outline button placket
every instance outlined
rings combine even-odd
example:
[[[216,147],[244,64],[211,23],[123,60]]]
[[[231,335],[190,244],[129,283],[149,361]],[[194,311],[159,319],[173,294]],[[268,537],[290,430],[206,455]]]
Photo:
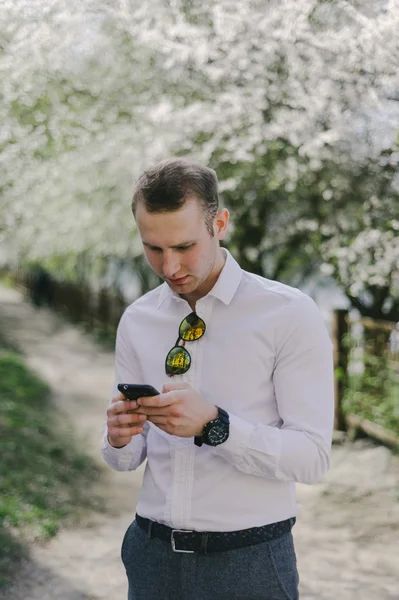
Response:
[[[178,523],[181,528],[185,529],[189,528],[192,516],[192,500],[194,481],[194,470],[195,448],[192,438],[179,438],[174,447],[174,472],[173,481],[174,485],[173,498],[171,508],[173,523]],[[201,339],[187,345],[192,360],[190,368],[185,374],[173,377],[172,380],[186,383],[193,387],[195,390],[199,390],[202,371],[203,345],[206,337],[206,333]],[[207,298],[207,303],[203,305],[197,314],[205,321],[207,327],[211,316],[214,298]]]
[[[188,373],[191,371],[190,384],[194,389],[199,390],[201,383],[202,369],[204,348],[207,343],[207,332],[206,330],[204,336],[198,340],[190,353],[192,358],[192,364]],[[214,302],[214,297],[207,297],[197,302],[197,315],[204,320],[207,329],[209,328]]]
[[[187,524],[191,519],[191,503],[194,473],[194,452],[191,446],[193,446],[191,438],[183,438],[175,437],[173,447],[173,486],[170,505],[171,519],[173,523],[179,524],[179,527],[187,528]],[[180,375],[176,375],[170,378],[171,383],[186,383],[192,386],[193,382],[191,374],[193,363],[190,368],[186,373]],[[179,315],[180,319],[179,324],[188,315],[187,306],[183,307],[182,303],[183,312]],[[190,354],[192,357],[191,348],[189,348]]]

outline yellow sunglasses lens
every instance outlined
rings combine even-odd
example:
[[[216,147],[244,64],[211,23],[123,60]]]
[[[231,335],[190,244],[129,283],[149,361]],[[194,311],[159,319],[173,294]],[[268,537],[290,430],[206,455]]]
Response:
[[[180,325],[179,332],[179,337],[185,341],[192,341],[197,340],[203,336],[205,332],[206,328],[205,322],[195,313],[192,313],[184,319]]]
[[[165,367],[166,373],[169,375],[176,375],[185,373],[190,367],[191,363],[191,358],[189,353],[184,347],[180,346],[176,346],[170,350],[166,358]]]

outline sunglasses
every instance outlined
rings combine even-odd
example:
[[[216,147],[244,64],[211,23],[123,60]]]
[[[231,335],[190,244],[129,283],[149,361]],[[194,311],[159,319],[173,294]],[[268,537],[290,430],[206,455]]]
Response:
[[[182,321],[179,327],[179,336],[174,346],[169,352],[166,358],[165,365],[165,371],[167,375],[171,377],[175,375],[183,374],[187,372],[191,365],[191,357],[185,346],[185,342],[198,340],[204,335],[206,328],[205,322],[194,312],[192,312]]]

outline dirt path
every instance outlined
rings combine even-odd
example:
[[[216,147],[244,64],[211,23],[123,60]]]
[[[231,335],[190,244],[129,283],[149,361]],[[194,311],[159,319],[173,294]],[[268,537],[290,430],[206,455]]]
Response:
[[[301,581],[301,600],[399,600],[399,458],[392,455],[387,449],[368,442],[359,442],[354,445],[334,446],[332,468],[324,481],[314,486],[298,485],[298,501],[302,506],[294,531]],[[42,547],[33,546],[30,560],[22,565],[16,585],[0,597],[5,600],[126,600],[126,585],[124,571],[119,558],[123,533],[133,517],[142,473],[124,474],[105,469],[105,477],[102,489],[109,509],[102,515],[94,515],[84,528],[61,531],[57,538]],[[100,462],[99,445],[104,412],[113,376],[113,356],[73,326],[65,323],[47,310],[34,308],[24,301],[19,293],[0,287],[0,326],[22,350],[28,363],[45,378],[56,391],[54,399],[60,410],[67,413],[88,451]]]

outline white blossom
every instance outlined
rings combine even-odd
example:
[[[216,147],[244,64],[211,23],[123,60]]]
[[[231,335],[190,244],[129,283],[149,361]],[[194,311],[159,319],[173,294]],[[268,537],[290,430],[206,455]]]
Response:
[[[0,242],[21,255],[42,260],[55,255],[89,253],[94,257],[139,254],[140,244],[129,206],[133,181],[144,167],[178,151],[205,162],[251,163],[264,154],[272,143],[283,138],[300,150],[282,166],[288,195],[303,174],[303,159],[317,173],[325,157],[362,159],[376,156],[382,148],[392,145],[399,125],[398,94],[399,86],[399,0],[327,3],[316,0],[205,0],[199,4],[175,0],[3,0],[0,27],[3,51],[0,60],[2,91],[0,140],[2,179],[0,202]],[[398,241],[373,228],[370,220],[363,232],[344,248],[329,222],[323,227],[331,234],[323,254],[338,261],[340,276],[356,291],[370,281],[378,286],[396,266]],[[221,182],[221,190],[233,190],[239,183],[240,173]],[[315,231],[314,219],[298,220],[297,229]],[[351,222],[346,213],[337,217],[342,232],[350,230]],[[319,191],[324,200],[332,204],[336,201],[334,188]],[[389,160],[395,162],[398,154],[392,153]]]

